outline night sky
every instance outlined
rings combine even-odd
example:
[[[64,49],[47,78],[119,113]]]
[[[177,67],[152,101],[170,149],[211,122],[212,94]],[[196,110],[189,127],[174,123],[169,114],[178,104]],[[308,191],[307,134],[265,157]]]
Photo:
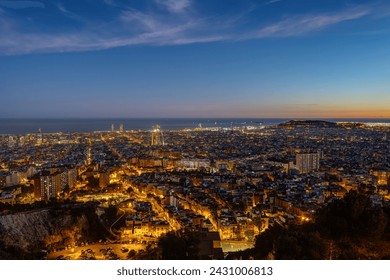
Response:
[[[390,1],[326,0],[311,1],[305,0],[97,0],[0,1],[0,118],[51,118],[96,117],[102,118],[121,117],[183,117],[336,118],[390,118]]]

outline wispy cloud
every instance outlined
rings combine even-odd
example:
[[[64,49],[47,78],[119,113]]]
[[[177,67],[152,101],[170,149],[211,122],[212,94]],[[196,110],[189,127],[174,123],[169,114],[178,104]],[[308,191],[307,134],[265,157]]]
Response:
[[[164,45],[170,44],[177,45],[183,45],[197,43],[207,43],[221,41],[229,40],[229,36],[225,35],[216,35],[214,36],[209,36],[201,37],[203,36],[195,37],[181,38],[177,38],[171,41],[167,41]]]
[[[131,24],[132,26],[133,27],[138,25],[138,27],[144,30],[151,31],[156,31],[160,29],[164,28],[165,24],[162,22],[154,15],[147,14],[139,11],[137,10],[131,9],[125,11],[121,13],[120,18],[121,21],[126,24]]]
[[[107,30],[92,33],[90,30],[82,31],[78,33],[53,35],[43,34],[27,34],[8,31],[8,36],[0,41],[0,54],[9,55],[54,52],[67,52],[110,49],[112,48],[144,44],[151,45],[178,45],[219,41],[225,39],[220,36],[191,36],[188,31],[194,29],[198,25],[195,21],[190,23],[174,26],[165,26],[160,28],[150,23],[146,24],[149,28],[148,32],[145,32],[131,36],[121,37],[109,36]],[[108,25],[105,29],[111,29]],[[140,21],[145,22],[145,18]],[[19,42],[25,42],[22,44]]]
[[[264,5],[268,5],[276,3],[282,1],[280,0],[271,0],[266,2],[265,1]]]
[[[370,14],[371,13],[370,9],[366,8],[356,8],[338,13],[328,14],[322,14],[299,16],[294,16],[273,24],[263,27],[258,31],[247,36],[251,37],[259,38],[266,37],[286,37],[300,35],[319,30],[332,25],[351,20],[355,20],[361,18]]]
[[[113,5],[114,4],[114,0],[103,0],[106,4]]]
[[[57,6],[58,10],[67,17],[83,22],[87,21],[81,16],[73,12],[72,12],[65,8],[65,7],[62,3],[58,3]]]
[[[165,8],[169,11],[173,13],[181,13],[188,9],[191,5],[191,1],[189,0],[155,0],[157,4]]]
[[[239,28],[243,21],[247,24],[247,19],[237,15],[228,17],[224,15],[210,17],[197,15],[190,0],[180,0],[172,1],[155,0],[157,4],[166,9],[170,13],[162,13],[155,10],[139,10],[132,8],[123,8],[110,20],[100,22],[97,27],[96,22],[89,22],[87,18],[72,12],[61,4],[57,4],[57,8],[64,16],[85,22],[78,30],[47,33],[40,30],[26,32],[16,20],[5,13],[0,17],[0,55],[13,55],[34,53],[83,51],[98,50],[137,45],[178,45],[224,41],[244,40],[271,37],[285,37],[301,35],[316,31],[346,21],[358,19],[368,15],[372,12],[369,8],[352,8],[336,13],[296,15],[287,17],[280,21],[261,26],[257,24],[247,28],[243,32]],[[20,2],[33,2],[31,1],[16,1]]]
[[[17,1],[0,1],[0,6],[6,7],[7,8],[16,9],[35,8],[45,8],[45,7],[44,3],[37,1],[19,1],[15,0]]]

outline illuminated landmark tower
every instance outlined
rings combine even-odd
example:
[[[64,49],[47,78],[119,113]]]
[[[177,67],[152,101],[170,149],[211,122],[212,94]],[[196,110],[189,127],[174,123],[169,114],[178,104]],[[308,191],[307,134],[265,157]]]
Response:
[[[123,124],[120,124],[119,131],[122,132],[123,132]]]
[[[37,145],[41,145],[43,142],[43,138],[42,129],[40,128],[39,127],[38,132],[36,142]]]
[[[157,125],[153,127],[151,138],[151,143],[152,147],[154,145],[162,146],[165,145],[164,141],[163,134],[162,130],[161,130],[159,125]]]
[[[91,142],[91,138],[89,138],[88,141],[87,156],[87,165],[90,165],[92,163],[91,156],[91,144],[92,146]]]

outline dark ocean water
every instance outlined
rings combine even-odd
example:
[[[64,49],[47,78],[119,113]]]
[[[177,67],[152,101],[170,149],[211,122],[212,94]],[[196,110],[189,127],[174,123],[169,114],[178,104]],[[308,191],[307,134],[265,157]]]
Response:
[[[169,119],[158,118],[154,119],[0,119],[0,134],[19,134],[36,133],[40,128],[42,133],[65,132],[82,132],[105,131],[110,131],[113,123],[115,130],[119,129],[120,124],[123,124],[123,130],[150,130],[154,125],[159,124],[163,130],[173,130],[198,127],[201,123],[201,127],[221,127],[244,126],[256,126],[263,125],[267,126],[274,125],[290,120],[291,119],[268,119],[264,118],[242,119],[234,119],[223,118],[216,119],[196,118],[175,118]],[[381,122],[390,123],[390,119],[326,119],[330,121],[343,121],[366,122]]]

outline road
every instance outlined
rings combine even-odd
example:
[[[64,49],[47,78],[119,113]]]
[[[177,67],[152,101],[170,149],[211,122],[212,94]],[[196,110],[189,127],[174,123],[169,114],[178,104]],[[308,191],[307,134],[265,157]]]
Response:
[[[99,243],[97,244],[91,244],[84,246],[80,246],[72,248],[59,251],[53,252],[48,255],[48,259],[55,259],[60,256],[68,257],[72,260],[78,260],[81,254],[82,254],[82,250],[87,251],[85,250],[91,249],[95,254],[97,260],[106,260],[104,254],[99,250],[104,249],[112,248],[115,254],[121,259],[127,259],[128,252],[122,252],[121,250],[123,247],[129,250],[133,250],[137,251],[141,250],[145,250],[147,244],[103,244]]]

